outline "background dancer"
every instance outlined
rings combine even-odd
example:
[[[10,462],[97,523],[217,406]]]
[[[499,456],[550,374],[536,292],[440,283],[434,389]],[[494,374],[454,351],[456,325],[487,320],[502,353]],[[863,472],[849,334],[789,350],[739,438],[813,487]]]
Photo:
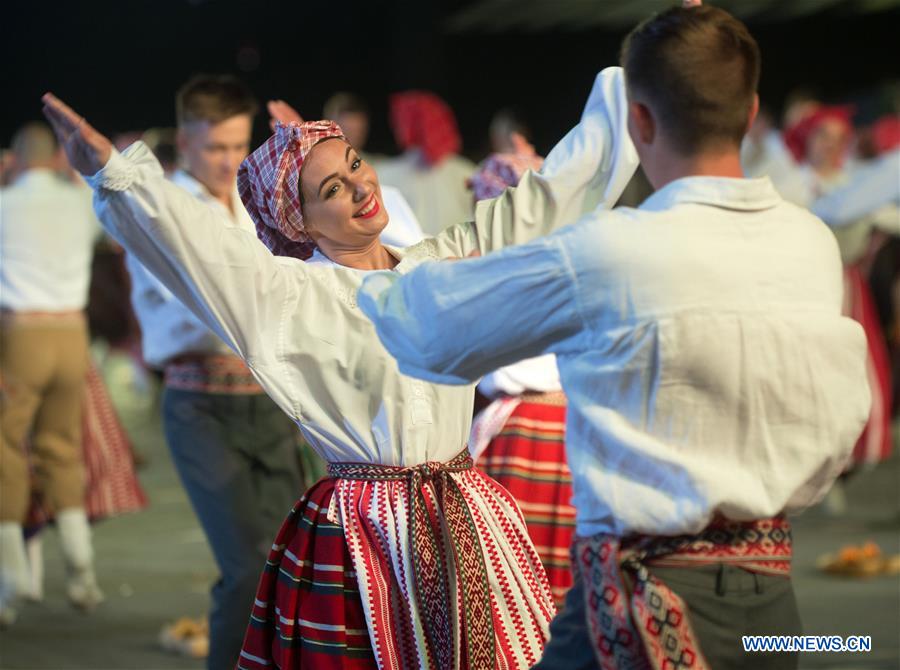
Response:
[[[81,442],[85,471],[85,511],[91,523],[118,515],[136,512],[147,507],[147,498],[136,476],[132,443],[111,400],[100,372],[93,361],[89,361],[83,394]],[[54,521],[53,509],[47,507],[37,488],[33,486],[30,507],[25,527],[27,555],[31,586],[26,598],[35,601],[43,601],[44,589],[43,532],[45,525]]]
[[[478,385],[478,391],[492,401],[475,416],[469,444],[476,465],[505,487],[514,497],[522,510],[532,540],[546,570],[555,602],[559,608],[573,580],[569,552],[575,525],[575,511],[571,504],[571,476],[565,460],[565,424],[566,402],[560,382],[555,356],[548,354],[516,363],[485,376]],[[518,141],[506,141],[505,146],[519,151],[513,154],[493,154],[484,161],[469,182],[477,201],[499,196],[507,187],[516,186],[526,170],[539,170],[543,161],[516,129],[509,134],[519,135]]]
[[[462,142],[454,113],[444,100],[429,91],[407,91],[390,96],[390,119],[397,145],[404,153],[400,156],[379,161],[377,168],[384,184],[397,188],[409,203],[427,235],[436,235],[449,226],[472,218],[472,201],[464,183],[475,172],[475,164],[458,154],[462,148]]]
[[[862,214],[849,221],[837,221],[835,216],[829,215],[827,202],[816,207],[817,200],[852,183],[856,171],[862,172],[860,183],[873,176],[864,162],[848,166],[854,134],[851,122],[852,110],[848,107],[817,105],[785,131],[785,142],[799,165],[797,169],[805,186],[805,205],[820,213],[825,221],[831,225],[836,236],[844,265],[844,313],[859,322],[866,332],[868,347],[867,371],[873,400],[868,422],[854,449],[853,460],[854,465],[877,463],[889,457],[892,445],[891,425],[892,389],[890,362],[883,330],[872,294],[869,278],[869,269],[880,244],[885,241],[878,230],[900,236],[900,212],[896,205],[865,207],[864,198],[857,197],[858,205],[864,207]],[[892,177],[897,174],[895,162],[888,173]],[[882,188],[882,194],[897,195]],[[844,502],[838,502],[838,508],[845,506]],[[897,181],[891,186],[896,191]],[[845,193],[844,203],[849,199]]]
[[[22,128],[13,140],[13,151],[20,174],[0,195],[0,246],[4,249],[0,285],[0,379],[2,386],[2,413],[0,417],[0,622],[11,623],[15,618],[15,600],[31,591],[23,534],[32,489],[26,442],[29,437],[35,485],[54,514],[67,567],[67,596],[75,606],[90,610],[104,599],[96,580],[90,529],[85,509],[85,470],[81,443],[83,395],[88,364],[88,332],[85,313],[93,248],[100,229],[84,190],[57,176],[57,144],[46,124],[30,124]]]

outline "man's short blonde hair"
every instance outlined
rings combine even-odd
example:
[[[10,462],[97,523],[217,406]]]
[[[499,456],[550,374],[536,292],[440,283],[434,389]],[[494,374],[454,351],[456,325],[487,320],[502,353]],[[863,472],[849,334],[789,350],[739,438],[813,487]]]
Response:
[[[254,116],[259,109],[258,104],[249,88],[237,78],[229,75],[209,75],[201,74],[193,77],[180,88],[176,96],[176,117],[179,128],[192,122],[203,121],[215,124],[238,115]]]

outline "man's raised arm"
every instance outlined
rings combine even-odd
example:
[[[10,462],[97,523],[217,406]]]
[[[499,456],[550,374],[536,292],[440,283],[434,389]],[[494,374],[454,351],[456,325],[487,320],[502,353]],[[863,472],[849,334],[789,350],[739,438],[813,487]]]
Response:
[[[437,383],[467,384],[500,367],[542,353],[552,346],[554,352],[564,351],[573,337],[582,332],[583,320],[576,295],[576,286],[567,249],[574,243],[566,238],[579,234],[575,228],[479,258],[424,264],[404,277],[394,273],[373,273],[365,279],[358,295],[358,305],[373,323],[384,346],[397,359],[401,372]]]

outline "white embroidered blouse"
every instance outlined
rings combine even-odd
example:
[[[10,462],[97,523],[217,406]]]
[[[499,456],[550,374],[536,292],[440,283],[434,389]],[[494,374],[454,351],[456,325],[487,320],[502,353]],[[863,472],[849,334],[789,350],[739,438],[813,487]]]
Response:
[[[122,154],[114,153],[105,167],[88,181],[95,190],[95,209],[105,228],[246,362],[269,395],[297,422],[308,441],[327,460],[403,465],[449,460],[464,447],[469,433],[474,388],[427,383],[400,373],[396,362],[382,346],[370,322],[357,307],[356,294],[366,272],[330,263],[311,263],[272,255],[250,230],[226,224],[206,206],[164,178],[161,167],[146,146],[137,142]],[[627,108],[621,69],[609,68],[598,75],[579,124],[553,148],[540,174],[526,173],[517,188],[477,206],[475,221],[451,226],[441,234],[406,249],[389,248],[400,261],[395,270],[402,275],[424,260],[466,256],[476,249],[483,254],[534,239],[568,223],[604,201],[611,207],[637,167],[637,157],[626,130]]]

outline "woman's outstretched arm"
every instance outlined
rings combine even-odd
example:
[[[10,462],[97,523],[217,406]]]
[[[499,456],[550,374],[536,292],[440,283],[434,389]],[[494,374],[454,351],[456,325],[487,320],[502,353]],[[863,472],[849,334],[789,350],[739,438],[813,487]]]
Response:
[[[302,263],[293,264],[301,271],[286,273],[284,263],[273,256],[251,232],[230,223],[211,208],[167,180],[154,156],[142,142],[135,144],[120,155],[106,138],[63,102],[50,93],[43,97],[44,112],[54,129],[73,167],[81,173],[95,190],[95,209],[106,230],[133,255],[178,298],[252,366],[276,354],[270,333],[278,330],[287,306],[297,302],[305,284]]]
[[[510,188],[496,198],[477,203],[475,222],[452,226],[437,237],[439,256],[468,256],[474,249],[484,254],[512,245],[525,243],[575,222],[586,213],[599,208],[612,209],[637,168],[639,160],[627,130],[627,104],[623,70],[618,67],[608,67],[597,75],[579,123],[560,140],[547,157],[540,172],[526,171],[517,187]]]

